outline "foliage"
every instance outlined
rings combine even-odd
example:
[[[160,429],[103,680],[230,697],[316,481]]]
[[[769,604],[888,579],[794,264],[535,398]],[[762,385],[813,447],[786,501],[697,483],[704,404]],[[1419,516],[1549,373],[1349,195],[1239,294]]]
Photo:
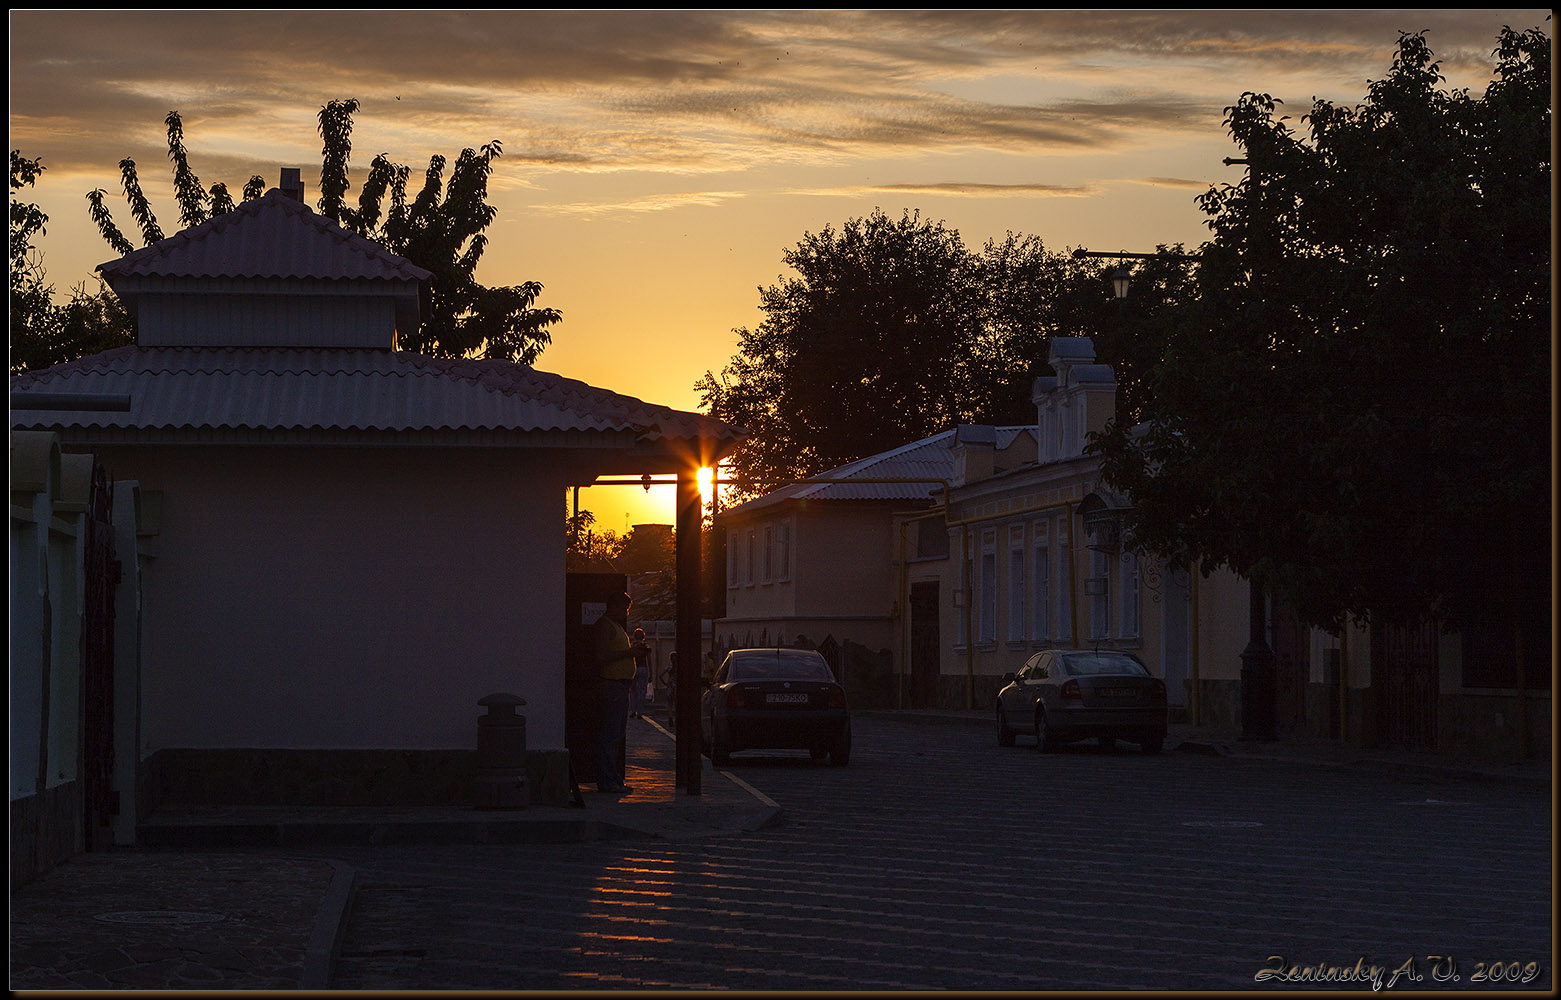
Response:
[[[807,235],[782,258],[795,273],[758,292],[764,318],[755,329],[738,329],[739,351],[719,375],[709,371],[695,386],[708,413],[749,431],[723,479],[737,499],[760,494],[791,480],[824,471],[967,422],[1030,423],[1035,418],[1029,390],[1035,376],[1047,373],[1045,341],[1054,335],[1087,335],[1112,317],[1100,265],[1047,251],[1039,238],[1011,234],[972,253],[956,231],[908,211],[897,221],[880,211]]]
[[[77,285],[66,304],[56,306],[34,238],[45,233],[48,217],[36,205],[18,200],[19,189],[32,186],[45,168],[40,161],[23,157],[18,150],[11,150],[10,270],[10,371],[14,375],[134,342],[134,328],[128,315],[109,291],[87,294],[84,285]]]
[[[1250,169],[1241,184],[1211,190],[1200,199],[1214,236],[1202,249],[1189,294],[1163,313],[1165,357],[1142,372],[1141,413],[1116,422],[1091,445],[1102,456],[1106,480],[1135,499],[1130,528],[1141,547],[1209,571],[1222,565],[1266,585],[1309,623],[1333,628],[1347,619],[1417,620],[1436,615],[1450,626],[1517,613],[1522,581],[1544,580],[1550,544],[1548,425],[1550,349],[1550,44],[1543,32],[1502,30],[1495,81],[1481,99],[1446,90],[1423,34],[1404,34],[1389,76],[1370,84],[1365,104],[1347,109],[1319,100],[1303,120],[1310,136],[1295,135],[1269,95],[1245,94],[1226,119]]]
[[[354,100],[327,102],[318,115],[322,149],[320,213],[431,272],[429,312],[418,331],[401,333],[400,349],[446,357],[477,357],[533,364],[550,341],[549,328],[563,318],[558,310],[534,305],[543,288],[537,281],[491,288],[477,283],[475,273],[488,241],[485,232],[497,213],[487,201],[487,181],[502,150],[498,141],[461,152],[446,182],[446,159],[432,156],[421,189],[408,201],[409,168],[392,163],[383,153],[373,159],[356,208],[347,205],[352,119],[360,104]],[[165,120],[175,193],[183,226],[192,226],[233,209],[234,203],[223,183],[205,190],[189,165],[180,114],[172,110]],[[164,237],[140,183],[135,162],[126,158],[119,163],[124,196],[146,246]],[[102,189],[87,194],[91,215],[105,241],[119,254],[129,254],[135,247],[114,222]],[[265,182],[257,174],[243,186],[244,201],[261,196]]]
[[[566,517],[567,544],[566,549],[566,571],[571,572],[621,572],[615,564],[623,548],[623,539],[611,530],[596,531],[594,514],[588,510],[582,510]]]
[[[35,238],[46,231],[47,215],[35,204],[20,201],[17,194],[22,188],[32,186],[45,168],[38,160],[23,158],[18,150],[12,150],[10,160],[10,211],[9,234],[10,276],[10,318],[13,341],[17,331],[35,328],[51,303],[51,289],[45,282],[42,264],[33,242]]]

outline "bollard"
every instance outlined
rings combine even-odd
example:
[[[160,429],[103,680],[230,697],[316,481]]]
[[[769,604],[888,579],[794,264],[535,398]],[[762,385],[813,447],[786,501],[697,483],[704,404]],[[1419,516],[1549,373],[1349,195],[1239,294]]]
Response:
[[[494,693],[479,699],[478,704],[488,711],[478,719],[477,770],[474,785],[475,807],[481,809],[522,809],[529,807],[529,792],[526,782],[527,749],[525,716],[516,713],[516,708],[527,704],[524,699],[511,694]]]

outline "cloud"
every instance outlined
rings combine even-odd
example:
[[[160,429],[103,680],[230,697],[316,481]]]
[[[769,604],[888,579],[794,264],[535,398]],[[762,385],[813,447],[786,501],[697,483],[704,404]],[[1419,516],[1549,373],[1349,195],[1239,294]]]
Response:
[[[1090,197],[1101,192],[1100,186],[1093,184],[1069,185],[1053,185],[1029,183],[1003,184],[959,182],[868,185],[841,188],[801,190],[790,193],[799,194],[857,197],[872,193],[924,194],[938,196],[989,198],[1039,197]]]
[[[183,112],[191,151],[215,156],[215,168],[237,177],[254,159],[224,151],[265,136],[264,155],[295,164],[319,156],[313,117],[329,99],[360,98],[358,148],[409,163],[500,137],[509,156],[538,166],[577,169],[725,170],[777,158],[799,161],[900,147],[1084,151],[1129,145],[1142,130],[1205,130],[1239,94],[1289,72],[1337,84],[1350,96],[1386,71],[1398,31],[1427,28],[1444,69],[1487,66],[1499,24],[1543,23],[1543,11],[464,11],[94,11],[12,12],[12,144],[45,155],[53,170],[109,172],[123,155],[145,163],[163,159],[161,121],[170,108]],[[1309,92],[1283,95],[1292,105],[1315,96]]]
[[[1183,178],[1161,177],[1145,177],[1130,182],[1155,187],[1165,187],[1197,190],[1201,192],[1211,187],[1213,182],[1206,180],[1199,180]]]
[[[597,203],[537,204],[528,209],[534,213],[585,217],[631,214],[656,213],[688,207],[715,207],[734,200],[747,197],[746,193],[735,191],[702,191],[657,194],[611,203]]]

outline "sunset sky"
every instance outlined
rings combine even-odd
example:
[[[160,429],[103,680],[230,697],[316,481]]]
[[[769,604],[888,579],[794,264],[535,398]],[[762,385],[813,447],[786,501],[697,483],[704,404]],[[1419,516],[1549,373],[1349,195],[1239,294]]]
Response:
[[[1484,91],[1500,27],[1551,29],[1547,9],[1502,10],[982,11],[11,12],[11,147],[42,161],[47,172],[23,197],[51,216],[41,247],[49,279],[63,293],[113,256],[89,220],[85,193],[103,187],[121,230],[136,237],[120,191],[117,162],[133,157],[165,232],[177,229],[163,118],[180,110],[192,165],[204,186],[223,180],[234,194],[253,173],[275,186],[282,166],[302,167],[309,203],[318,198],[318,109],[329,100],[357,98],[350,198],[378,152],[421,173],[434,152],[448,157],[497,138],[505,150],[489,186],[498,213],[479,277],[485,284],[543,283],[541,303],[564,313],[537,367],[662,404],[697,410],[696,379],[729,362],[739,329],[759,322],[758,290],[782,276],[782,252],[810,233],[882,209],[895,218],[908,208],[956,229],[971,248],[1010,231],[1040,236],[1051,249],[1141,250],[1207,235],[1195,196],[1242,175],[1220,161],[1238,153],[1222,129],[1223,110],[1249,90],[1282,98],[1296,125],[1315,97],[1354,105],[1389,68],[1399,32],[1425,30],[1450,86]],[[670,488],[598,487],[584,500],[604,529],[673,518]]]

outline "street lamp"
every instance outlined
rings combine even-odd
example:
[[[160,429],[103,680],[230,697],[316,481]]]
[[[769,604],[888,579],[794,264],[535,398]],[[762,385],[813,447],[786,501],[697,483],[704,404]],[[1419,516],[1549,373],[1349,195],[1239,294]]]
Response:
[[[1132,279],[1131,270],[1124,264],[1118,266],[1112,275],[1112,282],[1115,299],[1126,299]]]
[[[1276,738],[1276,699],[1277,687],[1275,655],[1266,638],[1266,601],[1262,586],[1254,579],[1249,579],[1249,642],[1241,654],[1242,732],[1240,740],[1271,741]],[[1194,259],[1198,255],[1173,252],[1162,252],[1150,254],[1119,252],[1092,252],[1081,248],[1073,251],[1073,258],[1157,259]],[[1126,298],[1132,274],[1124,262],[1112,272],[1113,291],[1117,299]],[[1246,162],[1242,160],[1226,160],[1226,164]]]

